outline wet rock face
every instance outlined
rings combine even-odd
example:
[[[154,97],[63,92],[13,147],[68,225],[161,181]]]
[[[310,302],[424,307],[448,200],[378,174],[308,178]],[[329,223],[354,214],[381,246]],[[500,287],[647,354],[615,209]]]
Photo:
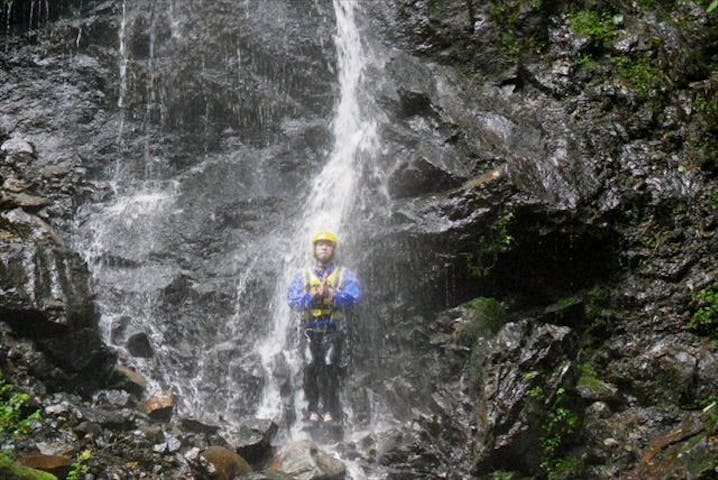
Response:
[[[290,126],[281,124],[297,116],[321,118],[330,116],[334,77],[326,61],[328,52],[321,46],[324,42],[331,46],[331,23],[324,20],[334,14],[325,2],[300,1],[288,3],[274,0],[240,5],[226,0],[199,7],[193,2],[139,2],[130,7],[126,21],[127,58],[131,63],[124,100],[130,116],[145,114],[145,105],[149,105],[148,118],[185,135],[202,131],[202,142],[216,147],[229,128],[240,142],[255,145],[267,145],[284,136],[283,130]],[[161,98],[147,97],[161,93]]]
[[[547,422],[563,407],[581,416],[586,426],[557,452],[579,462],[586,451],[585,476],[601,478],[654,474],[675,458],[708,458],[715,433],[691,426],[700,401],[715,395],[716,347],[685,328],[695,311],[694,293],[714,285],[716,276],[715,141],[714,20],[695,2],[676,2],[673,12],[639,10],[636,2],[558,2],[389,0],[362,3],[366,38],[382,59],[365,74],[378,108],[384,170],[371,189],[390,198],[386,211],[356,215],[359,234],[346,247],[362,269],[368,300],[360,309],[355,370],[346,387],[359,424],[369,425],[373,400],[411,427],[343,447],[348,455],[384,468],[397,478],[441,475],[463,479],[476,454],[478,471],[515,470],[534,476],[549,452],[530,448],[555,437]],[[18,334],[40,337],[41,352],[7,332],[0,350],[3,366],[23,364],[19,376],[40,378],[54,391],[110,359],[90,330],[97,320],[85,266],[67,246],[70,231],[93,264],[97,292],[108,309],[112,341],[147,361],[149,376],[160,378],[171,369],[195,378],[197,344],[210,345],[202,401],[224,414],[239,416],[258,403],[264,379],[252,347],[265,326],[278,263],[256,261],[298,209],[295,199],[322,162],[331,143],[330,118],[336,96],[332,2],[271,0],[258,2],[130,1],[123,19],[120,2],[51,2],[17,0],[0,8],[17,34],[42,23],[49,30],[5,38],[0,79],[0,313]],[[171,464],[187,433],[147,424],[143,415],[101,412],[73,430],[87,445],[116,447],[118,457],[137,440],[128,433],[141,426],[140,470],[191,474]],[[444,310],[479,295],[500,297],[510,308],[512,322],[493,340],[468,337],[458,329],[464,314]],[[610,38],[603,40],[581,31],[572,16],[581,9],[610,12]],[[264,425],[239,446],[253,459],[266,456],[272,427]],[[136,333],[145,329],[146,304],[164,327],[151,334],[166,351],[152,350]],[[147,380],[123,368],[111,381],[141,397]],[[216,430],[187,427],[198,451]],[[235,391],[213,390],[219,377],[243,386]],[[117,192],[86,180],[90,177],[117,180]],[[112,468],[121,478],[139,473],[124,464]],[[79,14],[51,24],[49,19],[76,9]],[[593,361],[597,374],[589,375],[579,367]],[[552,308],[558,301],[575,298],[569,308]]]
[[[28,364],[28,368],[52,389],[84,390],[101,386],[108,378],[115,357],[103,343],[96,329],[99,315],[94,300],[89,271],[80,256],[69,245],[67,234],[79,199],[95,195],[98,191],[86,178],[88,158],[97,159],[97,149],[104,149],[102,127],[106,119],[99,111],[106,105],[106,94],[102,92],[105,57],[99,61],[79,53],[66,63],[53,54],[63,52],[70,45],[77,49],[88,47],[77,33],[90,23],[108,25],[94,2],[85,2],[83,11],[91,18],[72,27],[65,21],[54,23],[57,18],[67,13],[75,6],[73,2],[16,1],[3,4],[3,24],[10,27],[3,54],[2,111],[0,118],[0,289],[2,296],[0,315],[13,329],[13,334],[34,338],[44,360],[39,364],[31,353],[21,349],[9,351],[10,365]],[[99,140],[93,147],[88,147],[88,134]],[[74,28],[72,39],[63,35]]]
[[[487,471],[497,470],[510,462],[514,462],[514,469],[526,472],[536,471],[542,459],[542,453],[537,446],[545,435],[543,420],[560,400],[562,393],[572,388],[577,380],[573,363],[578,347],[575,334],[568,328],[548,324],[534,327],[524,322],[519,324],[508,323],[492,342],[481,372],[477,428],[477,464]]]
[[[541,462],[535,451],[515,454],[533,442],[546,441],[545,421],[556,407],[546,398],[542,403],[519,393],[537,388],[553,393],[564,388],[574,413],[603,421],[602,439],[585,440],[580,433],[573,437],[601,459],[584,463],[567,446],[561,454],[599,478],[625,474],[669,424],[675,427],[697,407],[688,404],[707,395],[715,375],[705,376],[716,350],[706,339],[682,332],[696,308],[689,307],[696,291],[713,286],[716,268],[703,260],[717,252],[714,209],[706,192],[715,190],[713,160],[706,159],[694,132],[712,132],[712,117],[696,110],[706,99],[715,99],[715,84],[701,67],[675,67],[712,54],[700,44],[712,21],[696,3],[680,4],[671,21],[657,5],[647,9],[608,1],[568,8],[564,2],[395,2],[374,4],[366,9],[389,41],[404,48],[388,54],[386,73],[398,86],[381,90],[385,107],[395,120],[387,127],[387,144],[406,142],[412,129],[425,134],[411,149],[395,149],[403,165],[397,172],[415,172],[416,176],[391,181],[396,229],[415,237],[381,244],[387,250],[410,251],[414,260],[441,270],[438,258],[457,260],[444,263],[448,278],[428,275],[422,281],[448,286],[444,299],[408,294],[416,299],[422,312],[435,311],[445,300],[449,305],[473,296],[493,294],[513,305],[517,318],[577,295],[587,301],[573,312],[529,314],[529,324],[549,322],[571,327],[573,339],[566,360],[572,362],[568,378],[557,387],[551,374],[537,380],[506,381],[507,392],[519,392],[504,412],[487,399],[479,409],[478,469],[535,472]],[[401,285],[391,298],[398,308],[384,315],[394,330],[407,329],[406,335],[390,333],[389,340],[396,345],[425,345],[415,340],[423,337],[414,313],[397,314],[418,306],[401,295],[426,289],[420,279],[398,279]],[[605,45],[580,28],[575,9],[619,12]],[[434,160],[452,152],[467,167],[464,174]],[[631,442],[621,424],[631,418],[631,426],[655,417]],[[628,58],[632,64],[642,55],[651,55],[650,65],[629,70],[616,67]],[[596,360],[601,374],[597,377],[579,375],[578,369]],[[532,327],[515,334],[528,353]],[[397,381],[397,397],[414,398],[412,389]],[[417,379],[422,368],[410,369],[403,378]],[[479,377],[479,387],[489,389],[492,377]],[[452,76],[452,67],[462,71],[464,79]],[[423,183],[427,171],[437,182]],[[660,79],[671,78],[668,89]],[[662,38],[653,44],[647,38]]]

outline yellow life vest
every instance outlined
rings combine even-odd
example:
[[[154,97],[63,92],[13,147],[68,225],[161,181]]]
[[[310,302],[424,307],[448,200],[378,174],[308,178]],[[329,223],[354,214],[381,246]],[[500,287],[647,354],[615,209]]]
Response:
[[[304,317],[304,321],[311,321],[323,317],[329,317],[336,322],[344,319],[344,315],[334,307],[333,303],[323,298],[321,305],[306,312]],[[305,271],[305,290],[315,296],[321,286],[324,280],[316,274],[314,269],[310,268]],[[328,284],[332,289],[337,290],[343,285],[344,277],[344,268],[340,267],[336,267],[326,279]]]

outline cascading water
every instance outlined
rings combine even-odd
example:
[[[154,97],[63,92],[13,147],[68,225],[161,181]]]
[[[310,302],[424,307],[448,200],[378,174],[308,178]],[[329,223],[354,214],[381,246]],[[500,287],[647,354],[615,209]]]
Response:
[[[290,250],[279,238],[301,191],[294,175],[282,166],[290,151],[273,142],[278,137],[304,142],[308,132],[319,131],[333,98],[327,62],[316,62],[330,53],[302,41],[280,46],[285,57],[305,56],[306,70],[292,70],[287,60],[277,60],[277,38],[294,24],[294,33],[313,29],[321,46],[330,31],[329,17],[322,3],[246,2],[237,18],[233,2],[204,3],[192,1],[167,0],[162,2],[123,2],[119,33],[118,160],[109,170],[107,201],[82,206],[77,217],[77,243],[94,273],[106,340],[119,348],[123,360],[150,377],[152,391],[171,387],[178,395],[183,413],[214,420],[221,416],[231,423],[255,411],[263,379],[259,358],[251,345],[267,330],[265,316],[282,258],[267,258],[266,244],[276,251]],[[135,334],[146,334],[155,350],[150,358],[138,358],[125,348],[127,340]],[[248,36],[238,20],[257,30]],[[307,148],[320,149],[321,145],[308,143]]]
[[[338,55],[338,69],[340,96],[333,122],[333,133],[334,145],[326,165],[315,178],[304,203],[304,209],[292,232],[291,252],[286,258],[276,285],[272,310],[273,326],[259,348],[263,365],[270,375],[257,416],[280,419],[283,404],[278,383],[271,374],[278,355],[282,355],[281,363],[290,365],[295,378],[300,367],[297,352],[288,349],[288,334],[296,334],[295,318],[291,313],[286,301],[286,293],[293,276],[309,263],[309,240],[312,234],[321,230],[332,230],[345,237],[352,234],[351,224],[346,219],[356,200],[355,194],[361,170],[359,163],[363,159],[372,158],[372,152],[377,146],[376,122],[360,106],[359,90],[362,83],[364,70],[369,62],[359,34],[355,17],[357,4],[349,1],[334,0],[333,5],[336,16],[337,31],[334,39]],[[300,416],[300,411],[292,412],[294,417]],[[300,408],[296,402],[291,402],[295,409]]]
[[[6,15],[5,36],[5,51],[7,52],[9,49],[10,29],[13,5],[13,0],[11,0],[5,3],[5,12],[2,12]]]
[[[128,62],[127,39],[127,9],[126,0],[122,1],[122,15],[120,24],[119,39],[119,53],[120,57],[119,68],[119,91],[117,105],[121,116],[118,131],[118,140],[121,145],[124,131],[125,113],[125,98],[127,94],[127,72]]]
[[[192,0],[166,0],[159,2],[122,2],[119,43],[117,114],[118,162],[107,169],[107,193],[104,200],[81,207],[77,217],[77,244],[92,270],[102,316],[101,325],[108,343],[117,346],[121,359],[150,379],[149,394],[168,388],[177,393],[179,413],[233,429],[246,417],[269,417],[290,428],[303,406],[299,384],[300,361],[294,348],[295,320],[286,303],[286,290],[294,274],[310,262],[309,237],[320,228],[339,232],[341,262],[362,272],[352,247],[370,234],[367,217],[384,215],[378,159],[380,113],[373,102],[367,70],[379,65],[359,33],[360,3],[348,0],[288,2],[277,0],[237,4],[228,0],[209,4]],[[127,343],[136,335],[146,335],[154,351],[138,357]],[[345,400],[351,430],[353,403]],[[295,436],[296,429],[284,429],[285,438]]]

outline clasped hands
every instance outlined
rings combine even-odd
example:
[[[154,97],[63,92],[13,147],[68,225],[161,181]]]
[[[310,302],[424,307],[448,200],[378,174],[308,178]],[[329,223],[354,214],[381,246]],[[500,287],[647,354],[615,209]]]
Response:
[[[327,280],[324,280],[320,287],[315,295],[315,299],[320,300],[326,300],[333,303],[335,296],[335,291],[329,284]]]

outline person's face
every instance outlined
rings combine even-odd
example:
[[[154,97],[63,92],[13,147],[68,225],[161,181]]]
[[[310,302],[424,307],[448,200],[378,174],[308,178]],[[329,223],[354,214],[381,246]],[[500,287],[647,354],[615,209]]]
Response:
[[[314,250],[314,255],[318,262],[324,264],[329,262],[333,258],[334,250],[334,244],[328,241],[320,240],[315,243]]]

